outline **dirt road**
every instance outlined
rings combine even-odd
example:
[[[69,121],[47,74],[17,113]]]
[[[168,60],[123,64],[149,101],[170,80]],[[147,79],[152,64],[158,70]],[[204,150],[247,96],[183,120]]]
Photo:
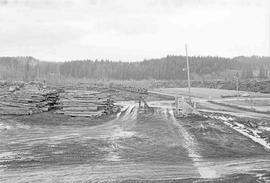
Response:
[[[116,182],[123,181],[153,181],[168,182],[176,180],[191,182],[196,180],[201,182],[208,181],[222,182],[233,181],[253,182],[258,181],[270,181],[270,153],[261,145],[234,130],[220,120],[200,117],[176,119],[172,109],[157,103],[153,111],[146,111],[139,109],[135,103],[127,103],[115,119],[97,126],[88,125],[55,125],[51,123],[44,125],[29,123],[23,124],[15,120],[5,121],[0,121],[1,126],[0,137],[0,182],[82,182],[95,181],[99,182],[106,181]]]

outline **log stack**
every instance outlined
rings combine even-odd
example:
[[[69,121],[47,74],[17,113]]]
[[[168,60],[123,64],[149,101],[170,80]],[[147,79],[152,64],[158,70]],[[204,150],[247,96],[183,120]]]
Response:
[[[120,84],[111,84],[110,87],[117,90],[121,90],[130,92],[134,93],[145,94],[147,95],[148,94],[148,90],[145,88],[136,87],[132,86],[127,86]]]
[[[98,117],[104,115],[115,113],[119,110],[119,107],[114,104],[113,100],[110,99],[110,95],[102,92],[93,91],[81,90],[66,90],[65,92],[60,95],[60,107],[59,105],[60,110],[56,111],[56,113],[62,114],[75,117]]]
[[[31,84],[17,85],[13,85],[8,87],[4,86],[5,87],[0,87],[0,115],[26,115],[48,111],[53,108],[57,104],[58,104],[59,97],[59,93],[57,90],[53,90],[47,89],[43,86],[39,84],[35,84]]]

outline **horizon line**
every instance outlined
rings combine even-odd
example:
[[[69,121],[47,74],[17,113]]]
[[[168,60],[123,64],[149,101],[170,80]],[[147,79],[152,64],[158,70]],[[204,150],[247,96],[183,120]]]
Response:
[[[149,60],[160,59],[168,57],[186,57],[185,55],[179,55],[167,54],[166,56],[149,58],[145,58],[140,60],[131,60],[133,61],[127,60],[114,60],[106,58],[94,58],[96,59],[84,58],[71,59],[63,60],[57,60],[49,59],[51,60],[40,59],[39,57],[27,55],[23,56],[0,56],[0,58],[5,58],[3,57],[10,58],[25,58],[30,57],[42,62],[61,62],[80,61],[102,61],[121,62],[141,62]],[[239,57],[254,57],[265,58],[270,58],[270,56],[262,55],[243,55],[228,57],[224,56],[212,55],[189,55],[188,57],[215,57],[229,59],[233,59]]]

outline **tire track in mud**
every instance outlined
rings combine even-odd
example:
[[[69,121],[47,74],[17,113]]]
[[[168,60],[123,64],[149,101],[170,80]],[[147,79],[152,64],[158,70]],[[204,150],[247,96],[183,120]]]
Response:
[[[198,147],[198,142],[194,136],[189,131],[182,120],[175,119],[173,110],[169,108],[156,108],[153,113],[141,113],[136,105],[132,103],[123,108],[121,112],[117,115],[117,118],[113,120],[98,126],[85,127],[61,127],[54,129],[40,129],[40,131],[35,132],[25,129],[29,134],[20,133],[17,137],[10,138],[21,142],[28,143],[27,147],[22,146],[21,148],[31,148],[31,144],[36,142],[52,144],[56,146],[66,142],[71,142],[71,146],[77,143],[82,145],[82,149],[74,151],[87,150],[92,150],[89,146],[94,146],[104,142],[105,146],[98,146],[99,150],[95,153],[105,153],[97,156],[98,162],[94,163],[90,161],[87,163],[77,161],[81,168],[75,166],[72,171],[68,166],[63,166],[63,172],[53,172],[51,167],[44,171],[59,177],[65,177],[66,172],[72,175],[78,173],[77,179],[85,178],[85,180],[97,180],[113,178],[119,179],[128,177],[134,179],[141,177],[151,180],[162,179],[166,179],[199,178],[217,178],[216,172],[210,168],[216,166],[209,166],[211,162],[206,161],[202,156]],[[34,173],[36,178],[44,173],[42,169]],[[10,157],[17,156],[10,153],[2,154]],[[26,173],[26,180],[31,179],[31,175]],[[87,161],[88,156],[83,156],[83,161]],[[38,154],[34,154],[35,158],[40,156]],[[223,164],[219,170],[223,171]],[[44,174],[44,180],[48,176]],[[42,168],[43,162],[39,165]]]
[[[124,129],[132,129],[136,124],[136,120],[138,111],[138,107],[135,105],[130,105],[127,110],[122,119],[120,118],[118,118],[118,121],[121,122],[121,127]]]
[[[196,139],[187,131],[181,123],[177,120],[176,119],[173,112],[173,109],[166,109],[163,113],[167,119],[168,127],[174,134],[175,132],[176,141],[186,148],[188,155],[192,160],[193,161],[193,165],[196,167],[201,178],[217,178],[217,174],[216,171],[208,167],[206,162],[204,162],[203,157],[200,155]],[[180,138],[184,139],[181,141],[178,139]],[[177,131],[174,131],[176,127]]]
[[[117,141],[121,138],[129,138],[135,135],[135,131],[128,131],[135,126],[138,109],[135,105],[129,105],[117,115],[117,118],[111,122],[117,126],[113,127],[109,140],[111,144],[111,146],[108,150],[108,154],[105,158],[106,161],[116,162],[122,160],[120,155],[119,150],[122,146]]]
[[[18,182],[22,180],[25,182],[32,182],[28,180],[47,180],[47,182],[70,182],[70,179],[74,179],[74,182],[80,180],[83,182],[96,180],[98,182],[101,180],[107,181],[114,180],[130,179],[161,180],[171,180],[187,178],[217,178],[216,172],[208,167],[214,167],[219,168],[217,172],[227,171],[231,171],[232,167],[224,168],[223,161],[219,163],[220,168],[217,166],[209,166],[211,162],[205,161],[198,148],[198,142],[194,136],[188,130],[183,121],[174,118],[173,110],[169,108],[158,108],[152,113],[140,113],[138,106],[133,103],[123,108],[118,114],[116,119],[100,125],[91,127],[69,128],[63,127],[51,130],[42,129],[41,131],[33,132],[33,135],[28,136],[22,133],[18,136],[26,137],[22,141],[34,143],[37,140],[46,144],[49,138],[49,143],[57,145],[69,141],[74,141],[83,145],[82,149],[76,151],[84,150],[89,146],[93,146],[101,142],[105,144],[104,146],[97,146],[105,153],[96,157],[99,162],[94,162],[88,161],[88,163],[80,162],[76,165],[65,165],[54,168],[42,169],[42,161],[39,170],[35,171],[15,171],[4,176],[2,180],[16,180],[12,182]],[[237,163],[234,169],[239,171],[239,167]],[[6,153],[5,156],[14,156],[16,155]],[[87,161],[87,157],[83,156],[83,161]],[[59,180],[51,179],[58,176]],[[20,138],[14,137],[14,139],[21,140]],[[140,161],[134,161],[137,157]],[[245,168],[246,164],[241,167]]]
[[[135,135],[135,132],[130,130],[136,123],[137,111],[138,110],[135,104],[125,106],[117,115],[117,118],[104,124],[90,128],[85,136],[85,138],[89,138],[100,139],[100,136],[104,141],[109,142],[110,146],[103,149],[107,152],[107,155],[105,155],[104,160],[110,162],[117,162],[122,161],[122,158],[119,152],[120,149],[122,148],[118,141],[121,139],[130,138]],[[93,134],[97,134],[97,136],[93,136]]]
[[[125,132],[135,132],[134,138],[118,139],[120,140],[115,142],[118,143],[119,153],[119,157],[124,157],[120,163],[122,167],[117,170],[125,172],[124,178],[125,177],[130,174],[134,174],[130,178],[134,178],[142,177],[148,180],[167,180],[171,179],[199,177],[199,174],[194,169],[192,165],[192,161],[188,158],[187,153],[184,148],[179,145],[175,146],[172,142],[176,139],[179,139],[179,144],[181,144],[181,138],[171,136],[176,133],[170,133],[167,127],[166,122],[168,119],[163,118],[163,111],[159,109],[153,111],[155,112],[139,111],[138,106],[130,106],[123,112],[115,123],[120,124],[121,128],[125,130]],[[138,165],[143,166],[138,170]],[[137,171],[141,171],[139,175]],[[129,166],[125,163],[131,164]],[[116,175],[110,175],[113,177]]]
[[[120,156],[116,153],[119,147],[116,141],[120,138],[128,138],[133,136],[135,132],[127,131],[129,125],[134,127],[137,113],[136,105],[129,105],[118,114],[116,119],[113,120],[98,126],[85,127],[69,127],[63,126],[54,128],[50,127],[29,126],[17,124],[17,122],[3,123],[4,129],[1,129],[0,134],[1,141],[0,142],[0,163],[9,166],[9,162],[14,164],[14,162],[23,163],[26,161],[30,163],[35,161],[37,166],[42,166],[47,163],[45,159],[53,157],[58,153],[62,154],[64,156],[78,156],[75,154],[70,154],[70,149],[74,149],[69,145],[79,145],[80,148],[86,147],[90,150],[92,148],[103,148],[98,151],[104,151],[108,153],[107,161],[120,161]],[[76,149],[71,152],[76,153]],[[103,147],[103,144],[109,147]],[[99,142],[102,144],[95,144]],[[90,156],[91,153],[87,152]],[[81,160],[77,159],[80,163]]]

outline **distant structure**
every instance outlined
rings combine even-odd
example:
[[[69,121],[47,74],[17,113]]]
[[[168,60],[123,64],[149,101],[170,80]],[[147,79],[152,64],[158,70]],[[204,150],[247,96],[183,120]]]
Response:
[[[183,96],[181,97],[175,97],[176,114],[178,116],[187,116],[191,114],[195,114],[199,115],[200,114],[197,110],[196,103],[189,103],[188,99],[187,101]]]
[[[139,108],[143,107],[142,106],[142,102],[144,104],[144,108],[145,108],[149,109],[150,107],[149,106],[143,97],[140,95],[139,98]]]
[[[186,57],[187,71],[188,89],[188,99],[186,100],[183,96],[181,97],[176,96],[175,99],[176,114],[179,116],[181,115],[183,116],[187,116],[191,114],[199,114],[199,113],[196,109],[196,103],[193,103],[191,100],[191,90],[190,77],[190,73],[189,62],[188,55],[187,44],[185,44]]]

